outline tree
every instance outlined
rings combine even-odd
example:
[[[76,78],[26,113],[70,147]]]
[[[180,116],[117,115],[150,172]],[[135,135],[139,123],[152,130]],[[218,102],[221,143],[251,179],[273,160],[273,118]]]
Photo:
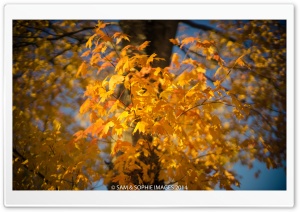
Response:
[[[92,24],[85,22],[16,22],[14,30],[14,47],[22,49],[21,53],[14,54],[14,93],[23,98],[14,98],[14,189],[93,189],[96,182],[100,181],[109,188],[113,185],[127,185],[134,189],[136,185],[152,185],[164,190],[168,185],[175,185],[192,190],[202,190],[213,189],[217,186],[222,189],[229,189],[240,185],[239,176],[231,167],[239,162],[251,168],[255,159],[267,164],[268,168],[284,167],[286,154],[286,68],[285,23],[278,21],[228,21],[218,22],[218,27],[206,27],[195,22],[183,21],[186,25],[178,25],[180,29],[175,37],[178,21],[123,21],[119,24],[99,21],[88,39],[83,32],[92,28]],[[78,121],[89,122],[88,126],[78,128],[79,122],[70,127],[73,115],[66,113],[66,107],[72,103],[76,111],[75,99],[85,85],[84,100],[79,109]],[[62,49],[54,58],[59,57],[52,65],[44,62],[55,60],[47,53],[58,46]],[[170,26],[169,35],[174,37],[160,36],[161,26]],[[187,26],[202,29],[201,34],[191,34]],[[22,37],[25,32],[15,30],[24,24],[27,31],[26,38]],[[141,32],[133,31],[132,24],[140,24]],[[50,80],[49,87],[41,86],[41,82],[45,79]],[[53,31],[44,29],[54,24]],[[85,50],[80,44],[86,39]],[[164,40],[163,44],[157,45],[157,40]],[[34,58],[38,58],[36,62],[28,62]],[[80,64],[79,54],[84,59]],[[170,51],[172,45],[174,50],[172,56]],[[74,73],[74,67],[78,66],[78,71]],[[33,48],[35,52],[26,54]],[[49,103],[57,105],[49,108]],[[25,96],[31,97],[24,102]],[[66,31],[73,25],[72,31]],[[29,106],[35,110],[28,111]],[[69,72],[63,71],[69,67]]]

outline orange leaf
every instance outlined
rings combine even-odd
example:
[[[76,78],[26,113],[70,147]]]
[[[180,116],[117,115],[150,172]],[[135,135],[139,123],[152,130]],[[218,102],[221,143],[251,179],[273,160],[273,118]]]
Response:
[[[172,63],[174,63],[177,69],[178,68],[180,67],[179,59],[179,55],[176,53],[174,53],[172,57]]]
[[[86,75],[87,73],[87,67],[88,67],[86,63],[87,62],[83,62],[80,66],[77,72],[76,77],[79,77],[80,73],[82,77]]]
[[[138,50],[143,50],[144,49],[149,45],[150,41],[146,41],[138,47]]]
[[[115,34],[114,32],[113,38],[117,39],[116,40],[116,44],[120,43],[121,41],[121,40],[125,39],[124,40],[130,41],[130,38],[129,40],[128,35],[120,32],[116,32]]]
[[[81,57],[85,57],[89,55],[91,51],[92,50],[88,50],[84,52],[81,56]]]
[[[119,141],[116,141],[112,149],[111,154],[113,156],[120,151],[125,152],[126,150],[127,149],[133,145],[130,142],[118,140]]]
[[[175,39],[169,39],[169,41],[175,45],[179,45],[179,39],[177,38]]]
[[[80,114],[82,114],[86,113],[89,109],[91,105],[91,103],[90,99],[88,99],[81,105],[80,109],[79,113],[80,111]]]
[[[198,38],[192,37],[188,37],[182,40],[180,48],[181,48],[185,45],[192,43],[198,40]]]

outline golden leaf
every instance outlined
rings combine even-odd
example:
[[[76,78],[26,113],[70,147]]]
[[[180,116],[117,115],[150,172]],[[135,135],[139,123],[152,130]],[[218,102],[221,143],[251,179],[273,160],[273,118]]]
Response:
[[[95,34],[91,36],[86,43],[86,47],[89,48],[93,47],[92,46],[92,42],[94,38],[96,35],[97,34]]]
[[[84,114],[85,113],[89,110],[91,103],[90,99],[87,99],[81,106],[79,112],[81,113],[79,114]]]
[[[80,66],[77,72],[76,77],[79,77],[80,73],[82,75],[80,76],[85,76],[87,73],[87,67],[88,67],[86,62],[83,62]]]
[[[110,78],[109,83],[109,90],[114,90],[117,84],[119,84],[123,82],[125,77],[120,75],[114,75]]]
[[[88,50],[84,52],[81,56],[81,57],[85,57],[89,55],[91,51],[92,50]]]
[[[102,135],[106,135],[108,132],[111,126],[112,128],[114,126],[114,122],[111,121],[107,123],[103,129],[102,134]]]
[[[180,48],[181,48],[185,45],[192,43],[200,39],[193,37],[188,37],[186,38],[185,38],[182,40]]]
[[[146,41],[138,47],[138,50],[143,50],[144,49],[149,45],[150,41]]]
[[[139,121],[141,122],[138,122],[133,132],[133,135],[138,129],[139,131],[140,132],[145,133],[146,128],[147,124],[147,123],[143,121]]]

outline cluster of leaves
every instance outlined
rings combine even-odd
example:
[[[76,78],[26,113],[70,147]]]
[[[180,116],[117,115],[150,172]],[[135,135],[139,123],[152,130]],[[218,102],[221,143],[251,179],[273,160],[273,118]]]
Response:
[[[93,171],[93,165],[101,158],[97,155],[98,146],[94,144],[88,144],[72,143],[72,134],[80,129],[72,111],[76,111],[82,102],[81,98],[78,94],[82,86],[87,85],[85,81],[74,77],[74,72],[80,64],[80,54],[86,41],[86,32],[94,29],[94,24],[90,22],[56,21],[21,21],[14,21],[13,36],[13,130],[13,189],[87,189],[97,178],[98,172]]]
[[[233,169],[234,164],[241,163],[251,168],[255,159],[266,164],[268,168],[284,167],[286,152],[286,38],[284,24],[274,21],[239,21],[219,22],[218,31],[213,29],[200,35],[185,34],[186,30],[179,31],[178,36],[169,40],[175,51],[171,57],[171,64],[167,67],[156,67],[155,62],[169,59],[156,57],[159,52],[145,53],[151,44],[148,40],[136,45],[135,38],[122,32],[116,23],[98,22],[95,28],[93,22],[77,21],[15,21],[14,26],[14,65],[13,72],[14,86],[13,135],[14,189],[93,189],[98,181],[108,186],[112,184],[127,185],[182,185],[191,190],[205,190],[217,188],[230,189],[240,185],[239,176]],[[86,32],[93,30],[93,34],[88,36]]]
[[[76,134],[78,140],[89,136],[95,139],[113,141],[110,156],[113,162],[113,168],[104,175],[104,183],[113,182],[121,185],[144,184],[154,184],[158,181],[163,181],[165,185],[172,184],[184,185],[191,189],[213,189],[217,184],[222,189],[232,189],[232,185],[239,186],[239,181],[235,172],[231,170],[232,165],[242,160],[246,164],[251,166],[254,159],[260,159],[267,163],[268,168],[277,166],[278,161],[273,160],[268,156],[278,150],[278,146],[272,147],[265,139],[265,130],[272,134],[273,126],[266,120],[256,122],[257,127],[264,128],[258,132],[254,132],[250,125],[250,117],[266,119],[261,111],[257,111],[256,106],[248,103],[247,98],[257,88],[248,86],[243,89],[245,82],[252,84],[258,79],[246,79],[244,72],[251,72],[253,65],[246,62],[245,56],[252,58],[255,66],[261,66],[260,59],[269,65],[265,56],[259,55],[257,47],[245,49],[232,46],[234,42],[224,39],[219,44],[213,39],[203,39],[199,36],[170,39],[171,43],[187,52],[182,59],[178,53],[173,53],[171,66],[163,68],[151,66],[154,60],[163,60],[163,58],[157,58],[155,53],[146,56],[143,51],[149,44],[148,40],[139,45],[120,45],[122,40],[130,41],[129,35],[119,32],[112,32],[107,28],[108,23],[98,22],[95,32],[89,39],[86,45],[89,49],[82,55],[88,59],[80,67],[77,74],[85,75],[88,71],[90,66],[96,68],[100,72],[109,66],[113,71],[103,80],[93,80],[87,87],[85,94],[88,97],[81,107],[80,113],[89,113],[91,124],[87,129]],[[205,61],[201,62],[189,56],[190,52],[201,55]],[[221,56],[219,49],[224,47],[226,41],[226,51],[235,53],[228,55]],[[138,141],[134,143],[126,134],[139,134]],[[211,72],[209,63],[215,65],[214,74],[211,78],[207,72]],[[260,83],[260,89],[269,89]],[[123,95],[127,95],[127,101],[123,101]],[[232,83],[233,77],[238,82]],[[273,97],[268,100],[273,103]]]

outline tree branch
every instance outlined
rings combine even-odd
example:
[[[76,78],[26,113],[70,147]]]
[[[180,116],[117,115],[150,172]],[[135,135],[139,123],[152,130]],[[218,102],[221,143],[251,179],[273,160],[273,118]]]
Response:
[[[230,40],[231,41],[235,42],[236,40],[236,39],[227,35],[223,32],[219,30],[209,26],[201,24],[196,23],[190,20],[181,20],[181,22],[194,28],[206,31],[211,31],[217,33]]]

